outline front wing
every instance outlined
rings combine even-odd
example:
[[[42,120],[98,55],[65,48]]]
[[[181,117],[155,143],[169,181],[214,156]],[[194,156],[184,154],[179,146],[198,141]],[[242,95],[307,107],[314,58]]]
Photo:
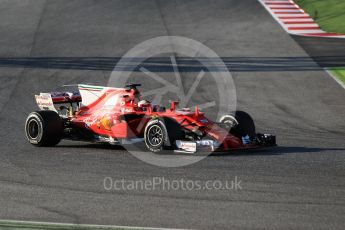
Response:
[[[200,151],[223,152],[237,150],[256,149],[276,146],[276,136],[269,134],[256,134],[255,136],[249,137],[242,137],[242,143],[237,146],[228,147],[229,145],[222,143],[218,143],[217,141],[210,139],[206,139],[195,141],[189,141],[177,140],[176,144],[177,150],[176,148],[175,152],[193,153]],[[226,142],[226,140],[223,141]]]

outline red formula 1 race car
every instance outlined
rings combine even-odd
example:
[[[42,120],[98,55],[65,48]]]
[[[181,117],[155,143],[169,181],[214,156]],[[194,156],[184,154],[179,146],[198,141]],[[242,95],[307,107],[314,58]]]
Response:
[[[172,149],[177,152],[195,153],[199,150],[220,151],[276,146],[275,136],[268,134],[256,134],[253,119],[246,112],[238,111],[231,115],[224,115],[219,122],[210,121],[196,106],[194,110],[177,108],[178,102],[171,102],[170,109],[157,105],[152,105],[147,101],[142,99],[137,87],[141,84],[130,84],[123,88],[102,87],[87,85],[78,85],[79,92],[71,93],[42,93],[35,97],[40,110],[29,114],[25,126],[25,133],[30,143],[36,146],[54,146],[62,139],[115,144],[131,144],[139,142],[144,142],[147,149],[153,152],[160,152],[165,149]]]

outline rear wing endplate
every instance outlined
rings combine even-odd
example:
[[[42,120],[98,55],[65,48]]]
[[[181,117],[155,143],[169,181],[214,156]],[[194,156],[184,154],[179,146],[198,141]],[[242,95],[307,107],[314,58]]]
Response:
[[[40,95],[35,95],[36,102],[38,106],[41,110],[49,110],[57,112],[57,111],[54,105],[55,104],[77,103],[81,102],[81,97],[79,92],[72,92],[74,93],[68,92],[52,92],[50,93],[40,93]]]
[[[49,110],[57,112],[56,107],[55,109],[54,104],[50,93],[40,93],[40,95],[35,95],[36,102],[40,110]]]

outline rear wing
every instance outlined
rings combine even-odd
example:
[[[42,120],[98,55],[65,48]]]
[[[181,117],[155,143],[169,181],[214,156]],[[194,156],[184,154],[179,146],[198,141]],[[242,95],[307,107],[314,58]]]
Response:
[[[49,110],[57,112],[56,108],[55,108],[54,104],[78,103],[81,102],[81,96],[79,92],[52,92],[50,93],[40,93],[40,95],[35,95],[36,102],[40,110]]]
[[[54,105],[58,104],[75,103],[80,103],[84,106],[87,106],[98,99],[103,94],[110,88],[115,89],[111,87],[96,86],[92,85],[78,84],[78,91],[72,92],[60,92],[42,93],[38,94],[40,95],[35,95],[37,106],[42,110],[51,110],[57,112],[57,111]]]
[[[78,91],[74,92],[58,92],[44,93],[40,93],[40,95],[35,95],[36,100],[38,107],[42,110],[48,110],[57,111],[54,105],[57,104],[76,103],[80,103],[84,106],[88,106],[99,98],[103,94],[110,89],[118,89],[116,88],[110,87],[94,86],[92,85],[78,84]]]

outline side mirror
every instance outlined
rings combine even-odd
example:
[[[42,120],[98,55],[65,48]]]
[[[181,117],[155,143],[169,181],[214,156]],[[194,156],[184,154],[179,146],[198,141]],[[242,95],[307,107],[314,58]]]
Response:
[[[174,111],[179,103],[178,101],[171,101],[170,106],[170,110],[173,111]]]
[[[199,116],[200,113],[199,108],[198,106],[195,106],[195,112],[194,110],[196,118],[198,116]]]

